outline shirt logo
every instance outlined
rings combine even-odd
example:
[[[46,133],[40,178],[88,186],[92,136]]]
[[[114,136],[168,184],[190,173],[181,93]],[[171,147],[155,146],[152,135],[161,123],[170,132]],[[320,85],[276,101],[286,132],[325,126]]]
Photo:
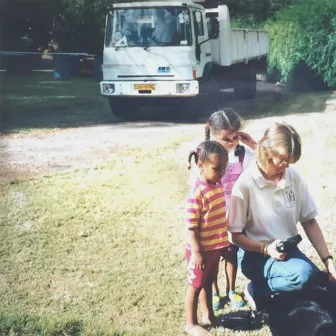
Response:
[[[289,208],[295,206],[296,203],[296,199],[294,191],[292,186],[290,187],[285,188],[284,193],[285,203],[287,208]]]

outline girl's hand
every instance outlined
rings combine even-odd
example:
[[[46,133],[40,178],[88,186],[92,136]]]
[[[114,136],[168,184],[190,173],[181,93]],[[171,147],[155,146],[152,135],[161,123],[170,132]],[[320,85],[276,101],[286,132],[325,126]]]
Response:
[[[253,150],[254,150],[257,144],[257,142],[253,140],[253,138],[247,133],[243,132],[239,132],[238,134],[239,138],[240,141],[244,144],[248,146]]]
[[[277,245],[282,241],[280,240],[275,240],[270,244],[268,245],[267,250],[267,254],[272,258],[278,260],[284,260],[286,257],[286,253],[282,253],[277,250]]]
[[[325,265],[326,265],[327,270],[329,274],[329,281],[336,282],[336,270],[335,265],[332,259],[328,259]]]
[[[195,264],[195,268],[200,269],[198,270],[203,270],[204,268],[204,264],[203,257],[201,253],[202,252],[198,252],[194,253],[193,251],[193,257]]]

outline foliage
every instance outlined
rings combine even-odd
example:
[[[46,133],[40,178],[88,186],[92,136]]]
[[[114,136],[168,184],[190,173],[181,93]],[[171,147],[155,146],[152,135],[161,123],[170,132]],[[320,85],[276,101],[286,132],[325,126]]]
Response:
[[[293,3],[293,0],[234,0],[224,0],[219,2],[228,5],[230,11],[231,17],[235,19],[235,22],[241,21],[245,24],[248,24],[248,28],[253,28],[258,27],[264,22],[275,14],[279,9],[287,6]]]
[[[58,4],[55,14],[55,23],[53,35],[63,50],[70,51],[83,51],[95,53],[101,53],[103,45],[103,30],[105,22],[105,16],[110,5],[116,3],[128,2],[132,0],[118,0],[114,1],[102,0],[58,0]],[[234,18],[233,23],[235,27],[259,28],[265,20],[272,16],[278,9],[291,3],[293,0],[227,0],[218,2],[228,4],[232,18]]]
[[[251,15],[252,16],[238,17],[231,18],[231,26],[234,28],[241,28],[258,29],[263,27],[263,24],[255,20],[255,18]]]
[[[283,9],[278,12],[275,18],[266,25],[271,37],[271,48],[269,58],[271,68],[278,68],[281,72],[282,78],[287,82],[296,66],[303,62],[307,64],[311,69],[322,75],[325,82],[332,87],[336,87],[336,2],[333,0],[298,0],[291,6]]]
[[[55,13],[53,35],[54,38],[59,45],[61,50],[68,51],[77,51],[101,54],[103,43],[105,17],[110,1],[104,0],[59,0]]]

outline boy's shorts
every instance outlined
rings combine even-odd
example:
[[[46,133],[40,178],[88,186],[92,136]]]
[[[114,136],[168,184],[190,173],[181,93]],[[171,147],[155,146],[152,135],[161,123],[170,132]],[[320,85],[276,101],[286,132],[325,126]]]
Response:
[[[206,280],[210,278],[215,280],[218,272],[218,267],[220,259],[221,253],[220,249],[217,250],[205,251],[202,252],[204,265],[204,269],[202,270],[195,268],[194,260],[193,259],[191,250],[186,249],[186,258],[188,263],[187,266],[187,279],[189,284],[198,289],[204,286]]]
[[[233,253],[237,253],[239,249],[239,247],[235,245],[231,244],[227,247],[227,251]]]

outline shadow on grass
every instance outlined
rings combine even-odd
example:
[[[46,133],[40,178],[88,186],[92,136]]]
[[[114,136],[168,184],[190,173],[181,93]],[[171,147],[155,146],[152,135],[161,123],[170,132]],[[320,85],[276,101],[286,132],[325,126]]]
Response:
[[[73,336],[79,336],[83,335],[83,321],[72,320],[62,323],[56,322],[52,323],[45,321],[38,317],[34,317],[24,314],[18,314],[16,315],[0,315],[0,335],[23,335],[56,336],[62,336],[66,335]]]
[[[110,111],[104,108],[104,100],[100,97],[99,88],[99,84],[90,79],[83,79],[77,78],[70,81],[59,81],[53,80],[53,73],[42,73],[23,77],[8,77],[2,73],[2,129],[4,132],[9,131],[45,128],[63,128],[83,126],[88,125],[112,123],[115,119]]]
[[[13,335],[20,336],[80,336],[88,335],[97,336],[103,336],[107,335],[112,336],[122,336],[126,335],[123,331],[115,330],[110,330],[108,331],[96,329],[92,326],[85,328],[83,321],[74,319],[62,322],[25,314],[0,314],[0,335],[3,336]]]
[[[229,313],[220,315],[218,317],[221,326],[228,329],[235,331],[253,331],[262,329],[265,323],[263,314],[258,314],[256,315],[250,311],[234,311]]]
[[[11,77],[1,74],[2,87],[1,98],[1,129],[4,133],[23,130],[53,128],[67,128],[85,126],[120,123],[125,121],[113,116],[108,105],[108,101],[100,96],[99,84],[91,79],[75,78],[70,81],[58,81],[53,79],[52,73],[39,73],[23,77]],[[320,112],[325,109],[325,104],[331,93],[326,92],[299,94],[294,94],[266,91],[259,92],[254,100],[244,101],[236,101],[232,92],[221,92],[217,100],[202,96],[200,105],[200,97],[192,98],[186,102],[179,102],[173,109],[162,106],[149,109],[141,109],[141,114],[135,121],[147,121],[154,122],[153,126],[169,126],[173,123],[202,123],[212,112],[224,107],[233,107],[242,117],[253,119],[268,116],[279,116],[299,113]]]

